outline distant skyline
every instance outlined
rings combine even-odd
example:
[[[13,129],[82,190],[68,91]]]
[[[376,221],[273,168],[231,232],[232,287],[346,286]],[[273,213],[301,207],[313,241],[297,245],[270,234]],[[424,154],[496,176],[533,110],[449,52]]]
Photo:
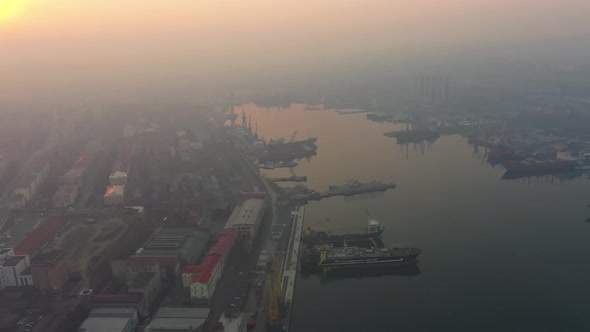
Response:
[[[370,63],[375,55],[386,58],[393,63],[414,61],[421,57],[453,57],[464,52],[510,56],[514,45],[533,43],[550,46],[550,41],[586,34],[590,2],[582,0],[354,0],[247,0],[141,0],[0,0],[0,47],[2,51],[0,74],[10,79],[0,82],[0,88],[9,93],[0,100],[88,99],[96,100],[140,99],[164,85],[172,90],[185,89],[187,94],[198,85],[229,81],[259,72],[300,72],[309,62],[318,65],[337,63],[344,60],[348,63]]]

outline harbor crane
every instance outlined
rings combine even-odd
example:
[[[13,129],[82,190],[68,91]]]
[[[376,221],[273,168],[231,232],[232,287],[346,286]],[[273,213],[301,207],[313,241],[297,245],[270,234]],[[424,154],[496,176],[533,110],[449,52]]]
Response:
[[[281,327],[279,305],[281,298],[280,273],[280,257],[278,253],[275,253],[274,257],[273,266],[273,270],[271,284],[271,295],[269,303],[269,323],[270,331],[278,331],[282,330]]]
[[[298,132],[296,130],[292,135],[289,141],[289,143],[293,143]]]
[[[247,128],[247,117],[245,113],[245,111],[242,105],[242,127]]]

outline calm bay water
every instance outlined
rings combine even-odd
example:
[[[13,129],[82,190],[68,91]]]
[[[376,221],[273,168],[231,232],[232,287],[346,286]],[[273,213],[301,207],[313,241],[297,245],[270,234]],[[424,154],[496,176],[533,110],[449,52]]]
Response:
[[[309,176],[308,187],[319,190],[353,179],[394,181],[398,187],[383,194],[357,198],[333,198],[309,204],[306,210],[306,224],[332,228],[364,227],[366,223],[365,207],[387,227],[383,238],[386,244],[410,243],[423,249],[417,270],[405,271],[385,270],[356,272],[351,275],[331,274],[300,276],[297,281],[291,332],[324,331],[589,331],[590,324],[590,225],[583,221],[590,216],[590,185],[586,176],[564,181],[549,177],[508,180],[501,180],[504,170],[482,162],[482,152],[477,152],[460,136],[444,136],[430,146],[400,147],[393,139],[383,136],[383,132],[394,129],[396,125],[368,122],[363,114],[341,115],[333,111],[305,111],[303,105],[294,105],[289,109],[262,109],[252,105],[245,105],[246,114],[257,124],[259,134],[265,138],[289,137],[297,130],[297,140],[317,136],[318,154],[295,168],[296,174]],[[287,169],[269,171],[273,176],[289,174]]]

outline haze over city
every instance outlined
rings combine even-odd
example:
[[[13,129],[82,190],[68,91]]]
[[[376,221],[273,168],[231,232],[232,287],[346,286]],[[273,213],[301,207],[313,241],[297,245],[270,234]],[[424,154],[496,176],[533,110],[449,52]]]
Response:
[[[584,260],[590,249],[590,66],[589,1],[581,0],[0,0],[0,332],[238,332],[589,331],[590,265]]]
[[[0,39],[2,51],[1,73],[9,80],[2,80],[2,102],[34,103],[39,102],[125,101],[170,96],[189,99],[201,87],[214,88],[232,86],[281,86],[285,81],[306,82],[321,78],[318,73],[344,72],[353,74],[366,68],[399,66],[406,70],[417,70],[425,66],[468,63],[493,59],[538,61],[551,60],[557,63],[574,64],[581,61],[588,50],[586,20],[590,5],[584,0],[551,1],[547,0],[449,0],[445,1],[427,0],[408,1],[392,0],[249,1],[129,0],[125,1],[105,0],[68,1],[64,0],[3,0],[0,9]]]

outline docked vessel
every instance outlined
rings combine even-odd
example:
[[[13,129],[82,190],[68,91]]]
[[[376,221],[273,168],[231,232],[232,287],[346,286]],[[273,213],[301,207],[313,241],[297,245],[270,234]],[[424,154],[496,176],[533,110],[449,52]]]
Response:
[[[378,220],[370,219],[367,224],[366,233],[335,234],[331,234],[325,231],[314,231],[309,228],[306,229],[301,239],[304,245],[313,245],[331,243],[343,243],[346,241],[350,242],[363,241],[380,238],[385,229]]]
[[[574,168],[577,163],[575,160],[538,160],[529,158],[524,160],[504,163],[503,165],[508,172],[532,172],[547,171],[551,171]]]
[[[397,187],[392,183],[388,183],[373,181],[367,183],[363,183],[355,180],[352,181],[349,181],[345,184],[341,186],[329,186],[327,194],[329,196],[336,196],[340,195],[347,196],[356,195],[370,192],[383,191]]]
[[[306,267],[329,268],[327,269],[338,268],[356,268],[393,266],[406,266],[418,263],[417,257],[421,254],[421,249],[412,247],[375,248],[377,247],[366,248],[352,247],[346,245],[343,247],[336,247],[329,245],[317,247],[313,253],[308,252],[302,262]]]
[[[440,137],[440,134],[437,132],[429,130],[408,130],[406,131],[396,131],[388,132],[384,133],[385,136],[390,137],[394,137],[397,139],[397,143],[401,144],[408,143],[424,141],[424,140],[429,141],[434,141]]]
[[[306,140],[287,142],[283,139],[275,140],[271,140],[266,146],[266,150],[258,156],[259,162],[265,163],[272,162],[278,163],[279,162],[287,162],[292,160],[311,156],[316,154],[317,146],[315,143],[318,138],[310,138]],[[282,167],[293,167],[286,164]]]

